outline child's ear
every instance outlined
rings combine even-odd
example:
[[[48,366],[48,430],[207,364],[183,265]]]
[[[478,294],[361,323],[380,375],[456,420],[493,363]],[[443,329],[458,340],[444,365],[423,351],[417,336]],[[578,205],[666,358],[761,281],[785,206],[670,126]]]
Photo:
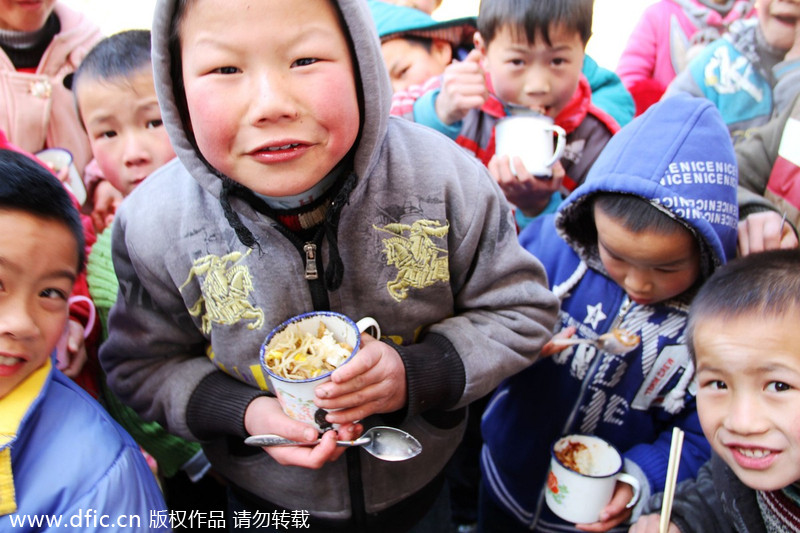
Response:
[[[443,70],[448,65],[449,65],[453,58],[453,51],[452,46],[448,41],[437,39],[432,39],[431,48],[430,56],[440,65]]]

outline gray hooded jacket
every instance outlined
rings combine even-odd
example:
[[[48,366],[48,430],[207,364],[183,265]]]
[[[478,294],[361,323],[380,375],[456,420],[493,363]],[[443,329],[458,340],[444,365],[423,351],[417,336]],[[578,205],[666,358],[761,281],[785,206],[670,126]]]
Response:
[[[558,302],[548,288],[541,264],[518,244],[509,206],[482,164],[448,139],[426,127],[389,117],[390,88],[381,57],[378,38],[365,0],[341,0],[337,4],[349,32],[359,73],[362,125],[349,171],[348,185],[340,190],[324,226],[313,239],[319,279],[307,280],[304,244],[247,195],[226,194],[220,174],[205,164],[188,135],[176,101],[168,41],[176,0],[159,0],[152,39],[155,79],[163,117],[178,158],[152,175],[127,198],[117,215],[113,237],[114,263],[122,290],[110,316],[110,333],[100,355],[112,389],[146,418],[158,421],[179,436],[200,440],[214,468],[238,488],[256,497],[288,509],[310,511],[312,517],[346,521],[359,511],[378,513],[418,492],[440,473],[458,443],[464,428],[464,406],[492,390],[502,379],[530,365],[552,333]],[[423,454],[405,463],[382,462],[356,449],[317,471],[279,465],[260,449],[242,447],[244,409],[254,397],[268,393],[268,381],[259,364],[259,347],[273,327],[292,316],[324,307],[355,318],[374,316],[403,359],[407,372],[408,404],[401,412],[367,418],[363,425],[392,424],[406,429],[422,442]],[[247,231],[232,230],[231,214]]]

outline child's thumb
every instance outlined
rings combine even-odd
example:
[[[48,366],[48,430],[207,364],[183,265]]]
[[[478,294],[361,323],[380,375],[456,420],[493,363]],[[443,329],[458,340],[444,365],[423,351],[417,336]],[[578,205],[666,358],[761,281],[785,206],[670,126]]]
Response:
[[[480,64],[482,61],[483,57],[481,53],[478,49],[472,49],[464,60],[464,62],[472,62]]]

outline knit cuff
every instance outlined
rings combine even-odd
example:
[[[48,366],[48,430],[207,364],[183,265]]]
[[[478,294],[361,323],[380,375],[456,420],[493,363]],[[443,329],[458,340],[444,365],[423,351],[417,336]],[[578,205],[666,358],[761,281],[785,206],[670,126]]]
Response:
[[[255,389],[236,380],[221,372],[214,372],[205,377],[197,386],[188,403],[186,415],[187,424],[192,433],[200,439],[204,440],[224,434],[246,438],[248,434],[244,426],[244,417],[247,406],[257,397],[268,395],[266,391]]]
[[[450,125],[444,123],[438,116],[435,105],[436,99],[440,93],[440,89],[438,88],[427,92],[418,98],[413,106],[413,110],[414,122],[426,125],[446,135],[454,140],[458,137],[462,126],[462,120]]]
[[[466,382],[466,373],[462,360],[448,339],[440,335],[431,333],[420,343],[408,346],[398,346],[397,350],[405,366],[406,374],[408,401],[407,417],[411,417],[432,409],[448,409],[453,407],[462,397]]]

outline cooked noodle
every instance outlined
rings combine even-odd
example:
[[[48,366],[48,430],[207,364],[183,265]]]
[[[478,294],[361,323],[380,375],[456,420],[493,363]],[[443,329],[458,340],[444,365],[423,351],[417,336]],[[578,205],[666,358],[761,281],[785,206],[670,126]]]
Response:
[[[295,380],[301,380],[315,377],[333,370],[343,363],[352,352],[352,347],[345,343],[336,341],[331,331],[326,328],[324,323],[320,322],[316,337],[310,333],[301,333],[300,328],[294,323],[275,336],[271,349],[264,357],[266,365],[271,372],[280,377]]]

